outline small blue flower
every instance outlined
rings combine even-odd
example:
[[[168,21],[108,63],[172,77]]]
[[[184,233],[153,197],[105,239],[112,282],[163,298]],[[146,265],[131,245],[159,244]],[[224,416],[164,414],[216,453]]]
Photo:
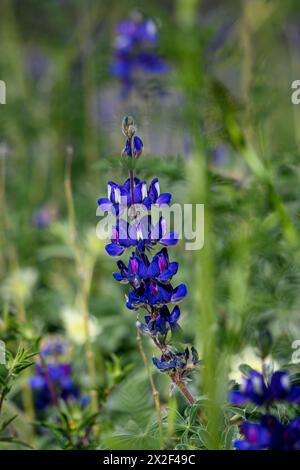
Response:
[[[127,248],[133,245],[132,241],[128,235],[128,223],[121,219],[118,219],[117,224],[112,229],[112,234],[111,243],[105,246],[107,253],[111,256],[120,256],[125,250]]]
[[[143,333],[152,336],[156,336],[158,332],[162,335],[166,335],[170,328],[172,331],[179,330],[178,321],[180,317],[180,308],[176,305],[173,309],[171,313],[166,305],[163,305],[157,312],[153,318],[149,315],[145,316],[145,323],[137,322],[137,326]]]
[[[152,358],[153,364],[162,372],[168,372],[172,374],[176,372],[178,378],[181,380],[185,377],[188,371],[192,369],[198,364],[198,356],[194,348],[191,348],[192,354],[192,362],[189,361],[190,357],[190,353],[187,347],[184,352],[180,352],[174,353],[169,351],[161,355],[161,359],[154,357]]]
[[[55,337],[47,340],[43,345],[40,353],[43,358],[45,358],[49,356],[58,356],[63,355],[66,351],[66,343],[62,340],[59,338]]]
[[[248,378],[243,378],[243,383],[239,390],[233,390],[230,394],[230,401],[236,405],[241,405],[248,402],[252,402],[259,405],[276,400],[284,400],[296,403],[300,403],[300,386],[291,384],[288,371],[278,371],[273,374],[269,383],[265,382],[263,375],[256,371],[251,370]]]
[[[236,440],[234,444],[235,448],[239,450],[300,450],[300,418],[299,416],[286,425],[280,423],[276,417],[266,414],[261,417],[259,423],[252,423],[245,420],[240,427],[240,431],[244,438],[240,440]]]
[[[38,229],[44,229],[48,228],[51,224],[53,220],[53,215],[50,209],[46,207],[43,207],[35,211],[32,217],[33,225]]]
[[[149,187],[148,192],[148,196],[143,200],[143,204],[149,209],[150,209],[152,205],[159,206],[157,207],[169,206],[171,201],[172,196],[170,193],[166,193],[160,194],[160,187],[158,178],[154,178],[150,184]]]
[[[149,261],[145,255],[143,261],[141,257],[136,256],[133,254],[130,258],[128,264],[128,268],[121,260],[117,262],[118,268],[119,266],[120,272],[118,273],[113,273],[114,278],[118,281],[124,284],[130,283],[134,288],[138,288],[141,284],[141,281],[148,278],[148,270],[147,265],[148,267]]]
[[[30,386],[34,392],[34,401],[37,409],[44,410],[53,403],[53,399],[57,400],[62,399],[66,401],[70,399],[79,399],[79,391],[72,378],[72,372],[70,364],[64,363],[46,363],[44,364],[36,364],[36,373],[29,380]]]
[[[127,182],[123,185],[119,185],[111,181],[107,183],[108,194],[108,198],[98,198],[98,205],[104,212],[108,212],[112,213],[117,216],[122,213],[129,203],[130,193]]]
[[[239,440],[235,441],[234,445],[236,449],[241,450],[259,450],[268,448],[270,441],[270,434],[268,430],[260,423],[253,423],[245,421],[241,426],[240,431],[244,438],[243,440]]]
[[[159,359],[155,357],[152,358],[153,364],[161,371],[170,371],[176,369],[183,369],[186,367],[189,356],[189,352],[187,347],[184,353],[175,353],[169,352],[165,354],[162,354],[161,358]]]
[[[177,286],[174,290],[171,284],[164,284],[158,281],[151,280],[142,284],[139,288],[129,291],[128,295],[128,299],[126,304],[127,308],[132,309],[136,309],[145,306],[150,306],[155,307],[161,306],[169,302],[178,303],[184,299],[187,294],[187,287],[183,284]]]
[[[123,185],[119,185],[112,181],[108,182],[108,198],[98,198],[98,205],[103,212],[109,212],[117,216],[121,215],[126,208],[130,208],[132,205],[132,198],[130,188],[130,179],[127,179]],[[141,181],[137,178],[134,178],[134,187],[133,192],[134,204],[139,204],[144,205],[147,210],[150,210],[153,205],[157,207],[163,207],[169,205],[172,197],[170,193],[166,193],[160,194],[160,188],[158,178],[155,178],[150,184],[148,189],[145,181]]]
[[[126,141],[122,154],[124,154],[128,157],[132,157],[132,151],[133,149],[134,158],[139,158],[142,153],[143,149],[143,143],[141,139],[137,136],[133,136],[132,141],[132,143],[128,138]]]
[[[167,64],[158,55],[156,51],[156,47],[158,40],[158,35],[155,23],[149,19],[145,21],[141,15],[136,15],[130,19],[118,23],[116,30],[117,34],[114,45],[114,58],[111,65],[111,70],[112,74],[120,79],[122,84],[122,93],[125,98],[134,83],[134,77],[136,72],[159,74],[166,72],[168,69]]]
[[[176,245],[178,241],[178,235],[174,232],[168,232],[166,226],[166,221],[161,217],[157,224],[152,225],[151,220],[151,215],[142,218],[131,223],[127,222],[122,219],[118,219],[116,226],[113,227],[112,232],[111,244],[106,245],[105,249],[110,256],[119,256],[123,254],[126,248],[131,247],[137,247],[140,253],[144,253],[146,247],[150,247],[159,243],[163,245]]]
[[[146,255],[141,256],[137,256],[133,253],[130,258],[127,266],[121,260],[116,263],[120,270],[120,273],[113,273],[113,277],[118,281],[124,284],[130,283],[134,288],[138,288],[143,280],[152,279],[150,278],[156,279],[161,282],[168,282],[176,273],[178,269],[178,263],[174,262],[170,263],[168,253],[166,248],[163,248],[160,252],[155,255],[150,263]]]

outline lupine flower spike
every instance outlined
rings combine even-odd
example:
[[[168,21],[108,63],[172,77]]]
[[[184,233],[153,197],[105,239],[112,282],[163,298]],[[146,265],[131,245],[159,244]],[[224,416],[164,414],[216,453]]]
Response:
[[[30,377],[29,382],[31,388],[34,394],[34,400],[37,410],[44,410],[51,406],[58,406],[60,400],[66,401],[75,400],[84,406],[88,401],[88,397],[81,395],[78,387],[73,380],[71,364],[65,360],[66,344],[61,340],[57,338],[53,338],[46,341],[42,347],[40,357],[35,366],[35,374]]]
[[[126,116],[122,123],[122,131],[126,138],[125,145],[121,155],[129,168],[129,177],[122,185],[109,181],[108,186],[108,198],[99,198],[98,204],[102,211],[112,213],[115,217],[115,225],[113,226],[110,243],[105,247],[108,254],[114,257],[123,255],[125,251],[129,251],[129,259],[126,263],[122,260],[117,261],[117,271],[113,273],[113,277],[119,282],[130,286],[126,302],[127,308],[134,311],[145,310],[144,319],[138,318],[136,324],[141,333],[150,337],[160,352],[160,357],[152,357],[153,364],[161,372],[166,373],[183,394],[189,403],[194,403],[194,399],[185,385],[189,374],[198,365],[198,356],[194,348],[186,348],[182,351],[177,351],[172,344],[172,335],[180,330],[179,321],[181,313],[178,305],[187,295],[187,288],[185,284],[173,285],[173,278],[178,270],[178,263],[169,258],[168,247],[178,243],[178,235],[174,232],[169,232],[164,218],[160,217],[158,221],[152,220],[152,208],[170,205],[172,196],[168,193],[161,194],[158,178],[154,178],[149,185],[144,181],[137,178],[134,174],[135,163],[143,153],[143,142],[136,134],[136,128],[132,117]],[[157,252],[153,254],[153,250],[157,245],[162,245]]]
[[[159,38],[157,28],[154,22],[150,19],[146,19],[136,11],[130,18],[117,24],[116,31],[116,37],[114,45],[114,56],[111,65],[111,73],[120,80],[122,87],[122,94],[125,98],[131,89],[136,83],[136,79],[140,74],[145,75],[149,74],[154,75],[161,74],[167,71],[168,67],[166,63],[158,54],[156,46]]]

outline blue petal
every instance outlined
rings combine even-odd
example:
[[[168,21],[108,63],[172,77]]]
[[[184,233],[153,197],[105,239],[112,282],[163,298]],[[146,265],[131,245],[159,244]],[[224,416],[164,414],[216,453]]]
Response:
[[[180,302],[187,294],[187,288],[185,284],[181,284],[175,288],[172,294],[171,298],[171,302]]]
[[[135,157],[137,157],[141,154],[143,147],[143,143],[141,139],[137,136],[134,136],[133,141],[134,151]]]
[[[120,282],[126,280],[126,278],[120,273],[113,273],[113,277],[116,278],[114,279]]]
[[[160,370],[167,370],[173,368],[174,368],[174,366],[173,362],[167,363],[169,362],[159,360],[158,358],[154,357],[152,359],[154,365]]]
[[[154,178],[150,184],[149,187],[148,193],[152,203],[154,203],[156,202],[158,197],[159,197],[159,182],[158,178]]]
[[[179,239],[179,237],[177,233],[173,232],[168,232],[170,233],[166,233],[160,240],[160,243],[164,245],[172,246],[177,244]]]
[[[175,306],[170,316],[169,321],[170,325],[172,325],[176,323],[180,317],[180,310],[178,306]]]
[[[270,384],[270,392],[271,398],[276,399],[281,399],[286,397],[286,396],[289,392],[291,388],[291,385],[288,372],[284,371],[276,371],[272,376]]]
[[[163,194],[162,194],[157,198],[156,203],[157,206],[169,206],[171,201],[172,195],[169,193],[165,193]]]
[[[112,209],[113,205],[111,201],[109,199],[105,198],[99,198],[98,201],[98,206],[105,212],[110,212]]]
[[[153,259],[148,268],[148,276],[151,277],[155,277],[159,275],[160,273],[159,267],[158,264],[157,258],[156,258],[154,259]]]
[[[124,252],[125,248],[115,243],[112,243],[105,246],[105,248],[106,252],[111,256],[119,256]]]
[[[34,375],[36,376],[32,376],[29,381],[30,385],[33,390],[40,390],[46,386],[47,384],[45,378],[39,375]]]
[[[140,183],[134,186],[134,204],[139,204],[141,203],[143,199],[142,195],[142,191],[143,185],[145,183]]]
[[[229,396],[229,400],[232,404],[237,405],[245,404],[248,400],[243,393],[237,390],[234,390],[230,392]]]
[[[300,386],[294,385],[293,385],[288,395],[287,395],[285,399],[290,402],[296,403],[300,403]]]
[[[178,263],[176,262],[174,262],[170,264],[168,269],[165,270],[159,277],[160,281],[165,281],[169,279],[175,275],[178,269]]]

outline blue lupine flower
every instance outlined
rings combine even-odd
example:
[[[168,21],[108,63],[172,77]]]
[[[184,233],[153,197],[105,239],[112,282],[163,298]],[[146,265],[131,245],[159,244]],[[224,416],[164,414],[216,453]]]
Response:
[[[122,219],[118,219],[116,226],[113,227],[112,234],[111,243],[105,246],[107,253],[111,256],[119,256],[129,247],[137,247],[140,253],[144,253],[146,246],[150,247],[158,243],[165,245],[175,245],[178,241],[178,235],[174,232],[167,232],[166,223],[165,219],[161,217],[157,224],[153,226],[151,222],[151,215],[143,217],[141,220],[134,221],[131,223],[127,222]]]
[[[29,384],[34,393],[34,402],[37,409],[42,410],[46,409],[49,405],[57,405],[60,399],[65,401],[72,400],[80,400],[83,398],[80,394],[79,390],[72,377],[72,367],[66,360],[61,358],[66,354],[67,344],[61,338],[57,337],[48,338],[42,346],[40,354],[41,360],[35,366],[35,374],[29,378]]]
[[[156,318],[152,319],[151,316],[145,316],[145,322],[150,334],[155,336],[159,333],[165,336],[170,328],[173,332],[174,331],[179,329],[178,321],[180,317],[180,310],[177,304],[174,308],[170,314],[169,308],[164,304],[159,310]]]
[[[168,371],[174,369],[183,369],[186,367],[189,356],[189,351],[187,347],[184,352],[185,353],[175,353],[169,352],[165,354],[162,354],[160,359],[159,359],[155,357],[152,358],[153,363],[159,370],[164,371]]]
[[[117,26],[117,35],[114,46],[115,56],[111,66],[111,70],[112,74],[119,78],[122,83],[122,92],[125,97],[134,83],[134,76],[136,71],[141,71],[145,73],[164,73],[167,69],[167,65],[158,55],[154,49],[158,41],[158,35],[155,23],[151,20],[144,20],[141,15],[136,15],[131,19],[120,22]]]
[[[72,373],[70,364],[64,363],[59,364],[55,363],[50,363],[48,364],[36,364],[36,373],[29,379],[29,383],[34,393],[34,399],[37,409],[43,410],[53,403],[54,400],[62,399],[66,401],[70,399],[79,399],[79,391],[73,380],[71,375]]]
[[[134,254],[130,257],[127,267],[121,260],[116,263],[120,270],[120,273],[113,273],[113,277],[118,281],[124,284],[130,283],[134,287],[136,288],[140,286],[142,280],[154,278],[162,282],[168,282],[176,273],[178,269],[178,263],[174,262],[170,263],[168,253],[166,248],[163,248],[160,252],[155,255],[150,263],[146,255],[143,253],[143,258]]]
[[[146,305],[151,306],[161,306],[169,302],[178,303],[186,297],[187,293],[187,288],[185,284],[181,284],[174,289],[170,284],[164,284],[154,280],[151,280],[146,282],[141,285],[136,289],[134,289],[128,293],[128,299],[126,304],[127,308],[132,309],[136,309]]]
[[[258,405],[275,400],[284,400],[296,403],[300,403],[300,386],[291,384],[288,371],[278,371],[273,374],[269,383],[265,382],[263,375],[256,371],[251,370],[248,378],[243,378],[243,383],[239,390],[233,390],[230,394],[230,400],[233,404],[238,405],[244,404],[250,401]]]
[[[174,353],[170,351],[166,353],[162,354],[160,359],[155,357],[152,358],[153,364],[162,372],[169,372],[176,371],[176,373],[180,375],[180,380],[183,379],[186,374],[189,370],[194,368],[198,363],[198,355],[195,349],[192,346],[191,351],[191,355],[189,350],[187,347],[184,352],[180,352]],[[191,363],[189,360],[191,356]]]
[[[268,414],[262,416],[259,423],[252,423],[247,421],[243,422],[240,428],[241,434],[245,437],[243,439],[235,441],[234,445],[237,450],[263,450],[267,449],[272,450],[300,450],[300,418],[299,416],[286,425],[279,422],[277,418]]]
[[[150,214],[137,221],[132,222],[128,227],[128,234],[132,241],[132,246],[137,245],[141,253],[143,253],[147,245],[154,245],[158,243],[165,245],[176,245],[178,241],[178,234],[174,232],[168,232],[167,229],[166,221],[162,216],[156,224],[152,224],[152,220]]]
[[[268,430],[260,423],[253,423],[245,421],[241,424],[240,431],[243,436],[244,436],[245,440],[239,440],[235,441],[234,445],[236,449],[241,450],[259,450],[268,448],[270,441],[270,434]]]
[[[149,210],[153,204],[159,207],[161,207],[167,205],[169,206],[171,201],[172,196],[170,193],[166,193],[160,194],[160,187],[158,178],[154,178],[150,184],[149,187],[148,191],[148,195],[143,201],[143,203]]]
[[[171,193],[166,193],[160,194],[160,188],[158,178],[154,178],[147,190],[147,185],[145,181],[141,181],[137,178],[134,178],[134,188],[133,192],[134,198],[134,204],[140,204],[144,205],[146,209],[150,210],[153,204],[157,207],[169,206],[172,198]],[[125,208],[132,206],[130,186],[130,179],[127,179],[123,185],[119,185],[112,181],[108,182],[108,198],[98,198],[98,206],[105,212],[110,212],[117,216],[123,213]]]
[[[46,358],[50,356],[58,356],[63,355],[66,351],[66,343],[61,339],[57,337],[48,339],[45,343],[44,343],[40,353],[43,358]]]
[[[108,193],[108,198],[98,198],[98,206],[105,212],[110,212],[116,215],[121,214],[128,205],[130,200],[130,187],[127,181],[123,185],[119,185],[111,181],[107,183]],[[139,180],[134,183],[138,184]]]
[[[117,225],[112,228],[112,234],[111,243],[105,246],[107,253],[111,256],[120,256],[124,252],[126,248],[132,246],[132,241],[128,235],[128,223],[121,219],[117,221]]]
[[[157,278],[161,282],[167,281],[171,278],[177,273],[178,267],[178,263],[174,262],[170,263],[167,249],[163,248],[160,252],[155,255],[148,268],[148,273],[149,277]]]
[[[132,141],[132,143],[129,138],[128,140],[127,138],[125,146],[122,153],[122,154],[127,156],[128,157],[132,157],[132,151],[133,149],[134,158],[139,158],[142,153],[143,149],[143,143],[141,139],[137,136],[133,136]]]
[[[53,216],[51,211],[48,207],[43,207],[38,209],[33,213],[32,220],[34,226],[39,229],[44,229],[50,226],[53,220]]]
[[[118,281],[124,284],[130,283],[133,287],[138,288],[140,285],[142,280],[149,278],[148,273],[148,267],[149,263],[148,259],[144,254],[144,260],[140,257],[136,256],[133,254],[130,258],[128,264],[128,268],[121,260],[117,262],[118,268],[119,266],[120,272],[118,273],[113,273],[114,278]]]

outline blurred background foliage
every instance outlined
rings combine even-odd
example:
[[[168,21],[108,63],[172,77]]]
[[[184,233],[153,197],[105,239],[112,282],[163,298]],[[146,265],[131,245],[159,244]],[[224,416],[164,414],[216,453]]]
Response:
[[[70,345],[69,357],[78,386],[87,393],[96,385],[100,409],[94,447],[118,449],[156,449],[159,444],[156,416],[150,388],[136,342],[135,315],[124,307],[125,291],[111,278],[115,262],[105,254],[103,241],[97,239],[95,231],[97,198],[105,196],[107,180],[120,182],[127,177],[118,157],[124,144],[120,128],[123,115],[130,114],[134,116],[146,149],[138,169],[140,178],[159,177],[162,190],[172,192],[174,203],[205,203],[205,247],[199,252],[185,251],[183,241],[173,250],[172,257],[181,263],[177,281],[188,283],[189,295],[182,308],[182,326],[186,342],[196,345],[203,363],[190,386],[201,407],[209,399],[206,412],[208,425],[197,425],[197,408],[186,411],[183,399],[177,395],[170,397],[168,379],[156,373],[153,378],[160,392],[167,448],[228,448],[238,428],[229,426],[225,407],[229,378],[239,379],[238,365],[242,362],[261,367],[254,351],[261,352],[270,333],[274,339],[267,353],[277,365],[290,364],[293,340],[300,338],[299,154],[300,134],[300,108],[291,104],[291,83],[300,77],[299,42],[299,3],[295,0],[202,0],[153,1],[117,0],[2,0],[0,7],[0,79],[7,83],[7,104],[0,107],[0,282],[1,310],[0,337],[15,355],[20,344],[38,351],[41,337],[60,334]],[[168,72],[162,75],[149,74],[138,78],[128,94],[122,95],[120,82],[110,72],[116,23],[129,17],[134,10],[155,21],[159,34],[158,51],[168,64]],[[56,429],[54,439],[38,424],[28,383],[33,368],[29,367],[16,381],[4,408],[4,413],[19,415],[9,426],[9,437],[16,437],[15,448],[23,441],[35,448],[56,448],[64,431]],[[89,314],[90,336],[86,345],[84,315]],[[94,385],[91,380],[93,366],[87,362],[91,350],[94,358]],[[150,362],[153,352],[146,339],[143,344]],[[79,411],[63,410],[68,422]],[[70,204],[74,207],[76,231],[70,212]],[[67,181],[71,184],[72,194],[68,201]],[[66,173],[66,163],[71,162],[70,173]]]

